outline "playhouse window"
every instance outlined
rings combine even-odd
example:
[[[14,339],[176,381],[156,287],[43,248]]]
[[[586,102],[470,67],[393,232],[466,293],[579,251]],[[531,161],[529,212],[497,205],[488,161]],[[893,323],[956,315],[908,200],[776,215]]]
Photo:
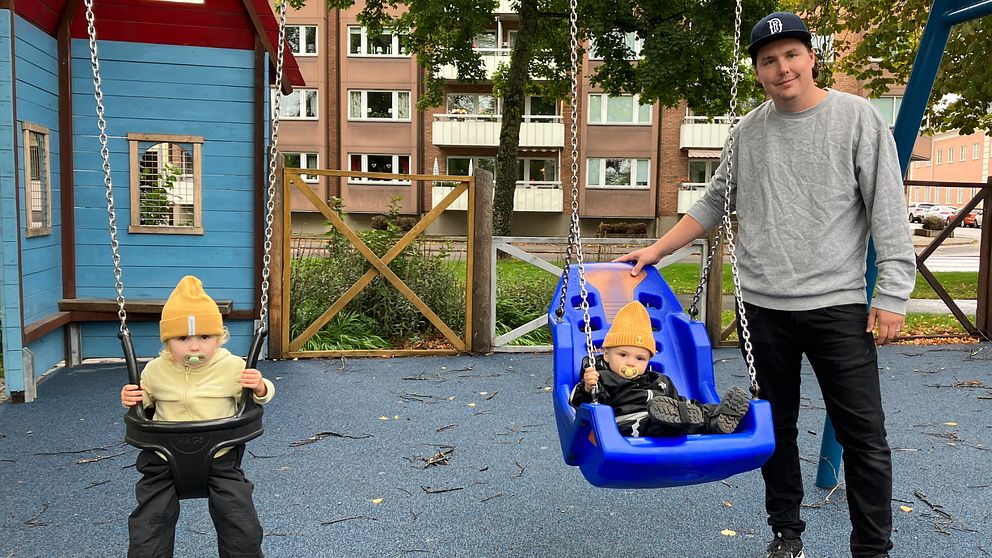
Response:
[[[349,158],[350,162],[350,170],[358,172],[365,172],[399,174],[410,174],[410,157],[406,155],[374,154],[351,154]],[[349,183],[358,184],[410,184],[409,180],[391,180],[361,177],[349,178]]]
[[[316,56],[318,52],[317,41],[317,27],[310,25],[287,25],[285,30],[286,34],[286,40],[289,45],[292,52],[295,56]]]
[[[350,90],[349,95],[349,119],[354,120],[410,120],[410,91],[382,91]]]
[[[202,161],[202,137],[154,134],[129,133],[131,213],[128,231],[134,233],[198,234],[203,234],[201,197]]]
[[[30,123],[22,122],[23,139],[25,156],[24,160],[26,223],[25,232],[27,237],[51,234],[51,197],[49,132],[47,128]]]
[[[284,155],[284,168],[315,169],[319,168],[318,158],[318,154],[314,152],[306,153],[294,152],[286,152]],[[308,183],[317,183],[319,179],[318,175],[304,174],[301,178]]]
[[[280,94],[280,108],[279,115],[281,119],[317,120],[318,116],[318,91],[315,89],[297,89],[288,95],[284,95]],[[275,91],[273,88],[272,92],[274,104]]]

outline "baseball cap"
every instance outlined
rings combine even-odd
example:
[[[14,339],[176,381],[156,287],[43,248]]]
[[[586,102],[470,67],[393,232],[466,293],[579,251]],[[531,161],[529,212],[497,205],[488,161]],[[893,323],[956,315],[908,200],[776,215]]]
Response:
[[[805,24],[796,14],[789,12],[774,12],[761,19],[752,29],[748,51],[753,62],[759,49],[763,46],[771,42],[787,38],[795,38],[805,41],[810,41],[812,36]]]

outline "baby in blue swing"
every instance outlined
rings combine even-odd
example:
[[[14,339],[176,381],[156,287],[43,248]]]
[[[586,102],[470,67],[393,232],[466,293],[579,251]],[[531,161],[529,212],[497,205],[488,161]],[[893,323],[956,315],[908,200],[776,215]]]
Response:
[[[749,407],[749,397],[745,391],[736,386],[727,391],[719,404],[704,404],[680,396],[671,379],[666,375],[647,369],[656,349],[648,311],[639,301],[632,301],[619,310],[602,345],[603,353],[597,356],[593,366],[588,366],[588,358],[584,359],[582,381],[573,388],[569,402],[576,407],[584,403],[591,403],[595,392],[596,402],[609,405],[613,408],[620,434],[627,437],[649,437],[712,433],[729,434],[736,429]]]

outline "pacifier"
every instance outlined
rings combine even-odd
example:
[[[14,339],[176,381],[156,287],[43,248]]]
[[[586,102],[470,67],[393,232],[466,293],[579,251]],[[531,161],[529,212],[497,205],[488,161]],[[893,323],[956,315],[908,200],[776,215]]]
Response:
[[[203,363],[205,360],[204,355],[197,353],[186,353],[183,358],[185,364],[193,366]]]
[[[629,379],[633,379],[639,375],[639,371],[634,367],[630,367],[622,366],[619,371],[619,374],[623,377]]]

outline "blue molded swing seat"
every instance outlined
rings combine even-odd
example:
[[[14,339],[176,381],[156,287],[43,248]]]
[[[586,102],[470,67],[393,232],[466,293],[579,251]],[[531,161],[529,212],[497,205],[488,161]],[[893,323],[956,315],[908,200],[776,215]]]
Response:
[[[748,412],[734,434],[690,435],[659,438],[625,438],[620,435],[612,409],[607,405],[584,404],[577,410],[568,403],[569,395],[579,379],[579,366],[587,353],[577,266],[570,268],[564,317],[559,321],[555,314],[563,287],[560,281],[549,311],[549,320],[554,346],[554,405],[563,455],[567,464],[579,467],[586,479],[595,486],[606,488],[661,488],[717,481],[761,466],[774,452],[774,436],[770,405],[765,400],[752,400]],[[618,263],[588,263],[584,266],[587,285],[592,340],[597,348],[601,345],[613,317],[621,307],[632,300],[638,300],[648,308],[658,351],[651,361],[651,368],[670,376],[682,395],[707,403],[720,401],[714,385],[711,347],[703,324],[690,320],[658,270],[649,266],[635,278],[630,276],[631,265]]]

